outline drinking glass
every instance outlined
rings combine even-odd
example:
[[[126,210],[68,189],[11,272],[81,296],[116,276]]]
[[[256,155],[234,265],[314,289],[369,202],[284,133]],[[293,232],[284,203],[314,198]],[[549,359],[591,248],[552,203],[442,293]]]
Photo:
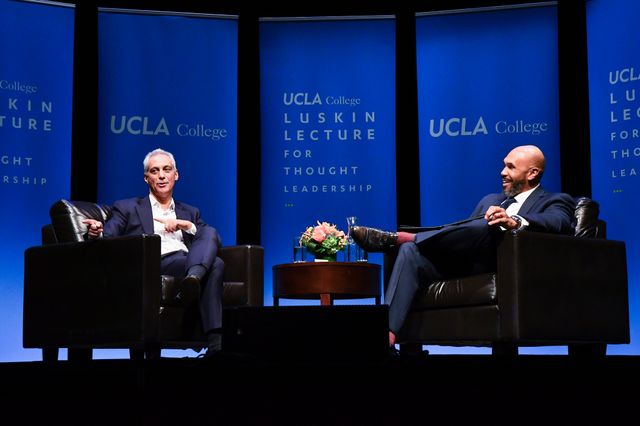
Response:
[[[293,238],[293,262],[296,263],[305,262],[306,252],[306,247],[304,247],[300,241],[300,237],[298,236]]]
[[[356,216],[350,216],[346,218],[348,228],[347,237],[347,241],[345,257],[347,262],[357,262],[359,258],[359,251],[361,250],[354,241],[351,234],[352,227],[356,225],[358,220]]]
[[[355,262],[368,262],[368,252],[361,247],[354,243],[355,249]]]
[[[347,235],[347,243],[350,244],[354,242],[352,237],[351,236],[351,228],[357,224],[358,217],[354,216],[350,216],[346,218],[346,219],[348,227],[347,230],[348,230]]]

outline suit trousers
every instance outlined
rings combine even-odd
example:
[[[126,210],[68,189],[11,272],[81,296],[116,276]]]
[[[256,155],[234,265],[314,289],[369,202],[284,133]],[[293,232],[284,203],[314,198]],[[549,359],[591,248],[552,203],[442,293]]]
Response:
[[[201,279],[201,291],[199,305],[203,328],[205,333],[222,328],[222,305],[224,262],[219,257],[210,255],[217,253],[218,243],[217,233],[213,227],[202,227],[195,235],[189,247],[189,252],[177,251],[163,255],[161,259],[161,273],[174,276],[178,279],[185,277],[190,267],[197,265],[203,266],[207,272]]]
[[[405,320],[416,292],[421,288],[425,288],[436,281],[461,276],[495,270],[496,260],[496,244],[503,233],[496,226],[490,227],[482,217],[468,222],[416,234],[416,241],[401,244],[394,264],[385,295],[385,303],[389,305],[389,330],[398,334]]]

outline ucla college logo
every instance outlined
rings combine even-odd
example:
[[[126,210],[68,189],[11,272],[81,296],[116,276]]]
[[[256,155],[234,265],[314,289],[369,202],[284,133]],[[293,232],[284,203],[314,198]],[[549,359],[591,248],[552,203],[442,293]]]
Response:
[[[435,119],[431,119],[429,125],[429,132],[431,137],[440,137],[445,133],[449,136],[453,137],[462,136],[474,136],[479,133],[488,134],[488,132],[483,119],[481,115],[476,121],[474,126],[471,122],[467,123],[467,117],[453,117],[446,120],[442,118],[438,120],[438,124],[436,129]]]
[[[129,117],[122,115],[119,120],[115,115],[112,115],[110,129],[113,134],[121,134],[126,131],[128,133],[132,135],[151,135],[155,136],[161,134],[166,136],[170,135],[164,116],[159,121],[155,121],[145,116],[133,116]]]

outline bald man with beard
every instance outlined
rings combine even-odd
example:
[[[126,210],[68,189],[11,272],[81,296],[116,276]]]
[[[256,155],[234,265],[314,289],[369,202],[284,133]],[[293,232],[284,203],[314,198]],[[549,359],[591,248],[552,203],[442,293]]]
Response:
[[[569,194],[546,192],[540,185],[545,166],[544,153],[537,147],[530,144],[512,149],[504,159],[504,167],[501,172],[502,184],[502,193],[488,194],[480,200],[470,218],[456,223],[437,227],[415,234],[403,232],[388,232],[373,228],[359,226],[352,228],[351,234],[357,244],[369,252],[377,252],[399,249],[385,295],[385,304],[389,304],[389,345],[393,347],[396,335],[402,326],[418,289],[427,287],[435,281],[480,273],[495,272],[497,245],[505,231],[526,229],[532,231],[565,234],[571,234],[575,202]]]

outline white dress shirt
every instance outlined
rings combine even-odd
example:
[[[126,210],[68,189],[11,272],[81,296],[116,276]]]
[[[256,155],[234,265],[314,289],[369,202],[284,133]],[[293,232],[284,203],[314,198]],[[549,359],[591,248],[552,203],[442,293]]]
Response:
[[[178,230],[174,232],[167,232],[163,223],[154,220],[154,233],[161,237],[161,255],[181,250],[187,252],[189,251],[184,242],[182,232]],[[175,203],[172,198],[168,208],[165,210],[151,192],[149,195],[152,209],[152,215],[154,219],[160,219],[164,220],[169,219],[177,219],[175,211]],[[196,230],[195,223],[194,225],[193,223],[191,229],[184,231],[195,236]]]
[[[531,189],[524,192],[519,193],[514,197],[515,201],[507,207],[506,212],[509,216],[517,215],[519,211],[523,204],[533,191],[538,188],[539,184],[537,186]],[[523,229],[529,225],[529,223],[526,219],[521,216],[518,216],[523,220],[519,229]]]

